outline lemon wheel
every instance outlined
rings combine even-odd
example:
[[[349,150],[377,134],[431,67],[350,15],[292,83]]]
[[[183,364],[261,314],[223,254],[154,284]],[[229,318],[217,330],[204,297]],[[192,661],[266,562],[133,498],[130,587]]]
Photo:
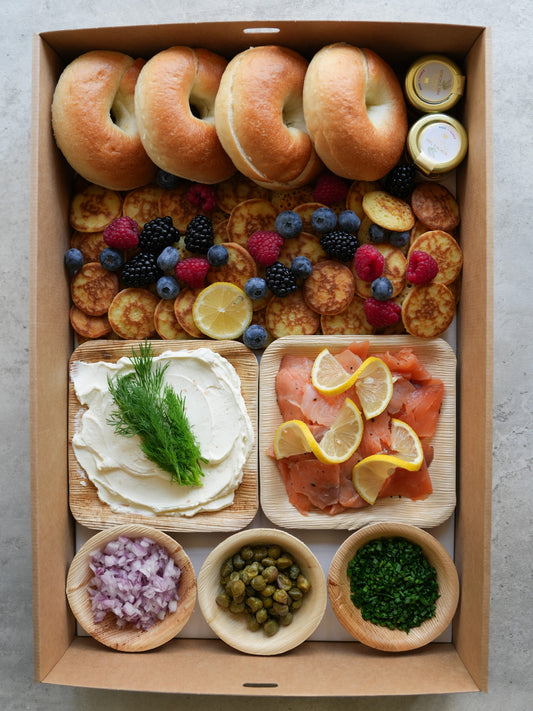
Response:
[[[325,395],[336,395],[345,391],[354,383],[354,375],[347,372],[327,348],[321,351],[317,356],[314,361],[311,373],[311,381],[316,390]]]
[[[216,282],[200,291],[194,303],[192,313],[194,321],[198,329],[205,335],[214,339],[235,339],[241,336],[245,329],[250,325],[253,314],[252,302],[242,289],[229,282]]]
[[[379,358],[372,356],[364,361],[354,374],[355,388],[365,416],[368,419],[376,417],[384,411],[392,398],[393,390],[393,384],[392,375],[387,365]]]

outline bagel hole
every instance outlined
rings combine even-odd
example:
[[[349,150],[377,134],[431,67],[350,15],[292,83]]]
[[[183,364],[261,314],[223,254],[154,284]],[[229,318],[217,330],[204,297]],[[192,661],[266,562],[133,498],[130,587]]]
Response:
[[[300,131],[306,131],[301,97],[289,97],[282,109],[282,119],[283,123],[288,129],[292,129]]]
[[[193,95],[189,96],[189,106],[191,114],[196,118],[203,121],[213,122],[213,107],[200,97]]]

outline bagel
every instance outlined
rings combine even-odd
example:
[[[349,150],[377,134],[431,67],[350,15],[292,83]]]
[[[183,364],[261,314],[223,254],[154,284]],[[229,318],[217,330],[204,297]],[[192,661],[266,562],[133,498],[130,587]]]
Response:
[[[307,62],[301,55],[289,49],[273,45],[248,48],[236,55],[229,63],[222,77],[215,104],[215,124],[221,143],[239,171],[259,185],[272,190],[285,190],[297,188],[312,181],[323,167],[314,149],[305,126],[302,104],[302,94]]]
[[[88,181],[112,190],[131,190],[149,182],[155,177],[156,167],[145,153],[136,125],[134,110],[134,95],[135,85],[144,60],[135,60],[122,52],[96,50],[82,54],[65,67],[55,87],[52,104],[52,124],[56,143],[67,161],[76,172]]]
[[[401,86],[391,67],[372,50],[357,48],[345,43],[336,43],[322,48],[311,59],[306,75],[303,91],[303,109],[308,132],[314,143],[316,151],[326,166],[339,176],[352,180],[377,181],[389,172],[401,158],[407,134],[407,112]]]
[[[174,46],[158,53],[148,60],[140,74],[135,93],[135,107],[142,142],[149,156],[160,168],[172,174],[192,181],[211,184],[226,180],[235,173],[235,167],[224,151],[217,137],[214,120],[214,106],[220,80],[227,63],[226,59],[208,50]]]

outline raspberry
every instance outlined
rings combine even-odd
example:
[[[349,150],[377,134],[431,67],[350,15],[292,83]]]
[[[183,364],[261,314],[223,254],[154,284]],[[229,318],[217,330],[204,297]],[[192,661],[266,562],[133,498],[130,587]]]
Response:
[[[363,306],[366,318],[369,324],[376,328],[383,328],[387,326],[392,325],[398,322],[401,316],[401,309],[399,305],[392,301],[380,301],[371,297],[364,300]]]
[[[252,257],[262,266],[268,267],[277,261],[283,242],[283,238],[275,231],[257,231],[252,234],[248,241],[247,248]]]
[[[173,222],[170,216],[156,218],[146,223],[145,224],[139,236],[139,246],[143,252],[155,254],[156,256],[162,252],[164,248],[171,245],[179,240],[179,231],[173,226]]]
[[[139,242],[139,227],[136,221],[131,218],[126,216],[122,216],[113,220],[103,232],[103,241],[110,247],[120,249],[129,249],[137,246]]]
[[[348,190],[347,186],[343,179],[329,172],[325,172],[318,177],[317,182],[313,191],[313,199],[317,202],[327,205],[333,205],[343,201],[346,197]]]
[[[270,289],[275,296],[284,297],[296,291],[297,287],[296,277],[295,276],[290,269],[281,263],[276,261],[271,265],[267,267],[265,274],[265,280],[269,289]]]
[[[323,234],[320,239],[320,244],[331,259],[336,259],[343,262],[349,261],[353,259],[359,245],[358,239],[355,234],[350,233],[339,230],[336,230]]]
[[[382,275],[384,266],[384,257],[377,248],[370,244],[364,244],[357,249],[354,259],[354,269],[357,277],[366,282],[372,282]]]
[[[123,266],[121,276],[126,287],[138,287],[147,286],[157,281],[162,274],[157,264],[155,255],[148,253],[139,253],[126,262]]]
[[[195,183],[189,187],[186,196],[189,202],[205,212],[209,212],[215,208],[216,204],[216,196],[213,187],[203,184]]]
[[[210,266],[208,260],[202,257],[189,257],[177,263],[174,269],[175,277],[186,285],[192,288],[203,288],[205,282],[205,278]]]
[[[414,284],[424,284],[434,279],[439,270],[437,261],[428,253],[420,250],[414,250],[410,256],[406,274],[407,280]]]
[[[206,254],[209,249],[213,244],[214,239],[212,222],[208,217],[201,215],[197,215],[190,220],[187,226],[184,240],[186,249],[192,253]]]

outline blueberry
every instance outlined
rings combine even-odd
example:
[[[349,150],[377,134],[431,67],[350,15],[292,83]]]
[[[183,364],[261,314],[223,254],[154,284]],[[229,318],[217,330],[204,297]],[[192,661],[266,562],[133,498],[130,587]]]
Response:
[[[179,177],[161,169],[159,169],[156,175],[156,183],[161,187],[165,189],[172,189],[178,186],[180,182],[180,178]]]
[[[68,272],[71,276],[75,275],[81,268],[83,266],[84,260],[82,253],[79,249],[71,248],[65,252],[64,259],[64,263],[66,268]]]
[[[311,217],[311,223],[313,228],[320,233],[325,233],[334,230],[337,222],[337,218],[335,213],[331,208],[321,207],[314,211]]]
[[[369,227],[368,233],[371,241],[375,243],[382,243],[387,241],[388,231],[384,228],[380,226],[373,222]]]
[[[399,232],[391,231],[389,237],[389,241],[391,245],[398,248],[402,248],[408,245],[410,239],[410,235],[409,231]]]
[[[343,210],[338,216],[337,221],[339,229],[346,232],[353,233],[357,231],[360,227],[361,221],[359,217],[354,211],[350,210]]]
[[[99,258],[100,264],[107,270],[113,272],[117,271],[121,268],[124,263],[124,258],[122,253],[120,250],[113,248],[106,248],[100,253]]]
[[[267,330],[262,326],[258,324],[252,324],[243,332],[243,342],[249,349],[259,349],[264,347],[268,338]]]
[[[393,293],[393,286],[391,282],[388,278],[384,277],[378,277],[372,282],[371,287],[372,296],[377,300],[381,301],[385,301],[391,298]]]
[[[311,274],[312,268],[312,263],[307,257],[303,256],[298,256],[293,259],[291,266],[291,270],[297,278],[305,279]]]
[[[178,294],[180,290],[179,284],[175,278],[171,276],[163,276],[158,279],[156,286],[157,292],[160,297],[161,298],[170,300],[175,298]]]
[[[267,291],[267,286],[266,282],[263,278],[259,277],[250,277],[245,284],[244,289],[245,293],[250,299],[254,300],[258,300],[262,298],[266,295]]]
[[[207,259],[210,265],[216,267],[225,265],[229,259],[229,253],[227,249],[224,245],[220,244],[214,244],[208,249],[207,254]]]
[[[289,210],[280,213],[275,220],[275,230],[284,238],[288,239],[293,238],[299,235],[302,229],[303,225],[301,217],[296,212]]]
[[[172,271],[179,260],[179,252],[176,248],[171,246],[166,246],[163,250],[159,255],[157,259],[157,265],[161,271],[165,272]]]

